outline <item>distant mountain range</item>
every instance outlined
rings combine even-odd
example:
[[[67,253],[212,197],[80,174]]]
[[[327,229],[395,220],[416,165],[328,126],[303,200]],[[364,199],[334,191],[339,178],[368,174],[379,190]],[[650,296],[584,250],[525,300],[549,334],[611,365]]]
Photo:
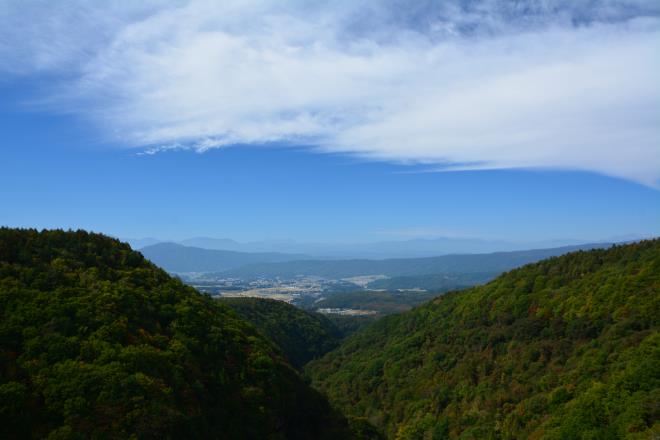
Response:
[[[375,259],[398,258],[416,258],[455,254],[473,254],[516,251],[532,249],[544,249],[578,245],[587,241],[570,239],[527,242],[515,242],[503,240],[488,240],[476,238],[453,238],[447,237],[355,243],[328,243],[298,242],[290,239],[243,242],[225,238],[195,237],[178,241],[174,240],[165,241],[154,238],[124,239],[136,250],[159,243],[166,242],[179,244],[184,246],[227,251],[255,253],[268,253],[303,254],[313,256],[317,259]],[[621,242],[638,240],[646,237],[639,235],[627,235],[593,242]]]
[[[291,278],[302,275],[337,279],[368,275],[384,275],[390,277],[406,277],[439,274],[455,275],[460,274],[471,274],[478,275],[480,279],[486,280],[508,270],[547,258],[578,250],[586,250],[609,247],[611,242],[560,247],[556,248],[482,254],[468,254],[446,255],[434,257],[374,260],[362,259],[340,260],[301,260],[276,263],[261,263],[247,265],[222,272],[225,276],[245,279],[258,278]]]
[[[338,279],[368,275],[385,275],[393,281],[415,284],[416,277],[467,277],[470,281],[467,285],[484,282],[505,271],[546,258],[564,254],[572,251],[608,247],[610,243],[586,244],[545,249],[479,254],[459,254],[420,258],[407,258],[376,260],[366,259],[317,259],[305,254],[265,253],[251,253],[221,250],[215,250],[186,246],[174,243],[161,243],[141,248],[141,253],[148,259],[170,272],[178,273],[193,272],[215,273],[219,276],[245,279],[268,278],[293,278],[297,276],[317,276],[330,279]]]
[[[213,272],[224,271],[256,263],[276,263],[308,259],[312,257],[302,254],[287,254],[271,252],[263,253],[251,253],[222,250],[216,250],[191,247],[173,243],[160,243],[144,247],[140,251],[145,257],[164,269],[172,273],[193,272]]]

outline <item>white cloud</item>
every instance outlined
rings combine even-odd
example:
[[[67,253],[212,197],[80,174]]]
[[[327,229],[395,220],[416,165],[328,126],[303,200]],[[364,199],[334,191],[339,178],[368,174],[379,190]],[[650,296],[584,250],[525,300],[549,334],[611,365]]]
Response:
[[[343,2],[335,3],[230,1],[221,3],[196,1],[173,4],[97,8],[93,2],[72,3],[55,8],[42,4],[8,3],[0,8],[0,20],[10,24],[0,31],[0,70],[13,74],[50,73],[67,78],[47,99],[52,106],[90,116],[111,135],[151,153],[170,148],[193,148],[200,151],[236,144],[286,142],[383,160],[432,164],[440,169],[545,168],[578,169],[616,176],[658,187],[660,176],[660,13],[651,1],[555,2],[450,2],[422,4],[418,9],[377,2]]]

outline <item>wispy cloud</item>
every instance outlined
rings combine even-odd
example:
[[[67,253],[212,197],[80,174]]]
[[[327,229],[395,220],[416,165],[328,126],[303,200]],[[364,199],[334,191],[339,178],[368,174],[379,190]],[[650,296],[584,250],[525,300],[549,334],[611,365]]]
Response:
[[[446,169],[550,168],[588,170],[656,186],[660,183],[660,29],[660,8],[655,1],[626,1],[416,2],[414,6],[397,2],[287,2],[245,1],[215,2],[193,1],[98,7],[95,3],[4,2],[0,9],[0,70],[12,75],[56,74],[66,79],[46,98],[53,106],[89,116],[111,135],[151,153],[171,148],[190,148],[200,151],[237,144],[285,143],[315,146],[319,151],[351,153],[378,160],[428,164]]]

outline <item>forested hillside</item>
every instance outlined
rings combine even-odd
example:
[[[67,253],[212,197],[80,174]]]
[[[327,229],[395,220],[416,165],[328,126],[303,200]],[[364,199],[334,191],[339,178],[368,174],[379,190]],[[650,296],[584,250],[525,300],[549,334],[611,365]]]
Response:
[[[330,408],[324,398],[305,384],[294,369],[279,354],[272,344],[227,306],[202,295],[158,269],[124,243],[93,233],[23,230],[1,228],[0,233],[0,438],[228,438],[232,439],[309,438],[347,438],[346,420]]]
[[[378,317],[385,315],[404,312],[412,308],[432,299],[441,294],[441,292],[409,291],[400,292],[396,291],[392,292],[384,291],[358,291],[347,293],[337,293],[329,295],[313,303],[314,308],[346,308],[362,310],[367,310],[376,312]]]
[[[319,357],[338,346],[341,338],[341,332],[329,319],[321,314],[305,311],[281,301],[258,298],[225,298],[220,300],[231,307],[243,318],[251,323],[272,341],[276,343],[293,366],[300,368],[311,360]]]
[[[514,270],[483,286],[446,294],[412,311],[382,319],[350,337],[338,349],[309,364],[306,370],[317,388],[329,394],[331,400],[349,415],[366,417],[393,438],[410,439],[452,438],[473,439],[497,438],[570,439],[660,438],[660,239],[606,249],[572,253]]]

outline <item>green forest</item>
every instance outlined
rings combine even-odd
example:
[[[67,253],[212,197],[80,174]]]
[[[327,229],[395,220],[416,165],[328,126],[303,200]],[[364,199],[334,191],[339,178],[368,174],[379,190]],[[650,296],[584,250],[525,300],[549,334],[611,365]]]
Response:
[[[305,311],[281,301],[258,298],[224,298],[220,300],[231,307],[243,318],[254,325],[260,331],[280,348],[285,356],[293,366],[300,368],[313,359],[320,357],[338,346],[342,335],[340,329],[322,314]]]
[[[374,311],[380,316],[403,312],[432,299],[441,294],[443,292],[409,291],[354,291],[356,292],[338,293],[334,293],[326,296],[319,301],[313,303],[313,307],[318,308],[345,308]]]
[[[116,239],[83,231],[46,231],[0,228],[0,438],[100,439],[151,438],[288,439],[650,439],[660,436],[660,240],[575,252],[511,270],[487,284],[438,296],[420,292],[343,294],[328,298],[324,306],[343,307],[343,301],[360,301],[365,308],[381,306],[379,317],[328,317],[276,301],[248,298],[215,300],[183,284]]]
[[[0,232],[0,438],[99,439],[197,438],[268,439],[350,438],[345,418],[331,408],[321,394],[311,389],[265,337],[226,305],[202,295],[154,266],[125,244],[105,236],[83,232],[21,230],[2,228]]]
[[[405,439],[615,439],[660,438],[660,260],[660,239],[606,249],[577,252],[531,264],[505,274],[486,285],[444,295],[407,313],[385,317],[348,338],[339,348],[305,367],[315,387],[327,393],[333,403],[350,416],[363,417],[386,433],[388,438]]]

